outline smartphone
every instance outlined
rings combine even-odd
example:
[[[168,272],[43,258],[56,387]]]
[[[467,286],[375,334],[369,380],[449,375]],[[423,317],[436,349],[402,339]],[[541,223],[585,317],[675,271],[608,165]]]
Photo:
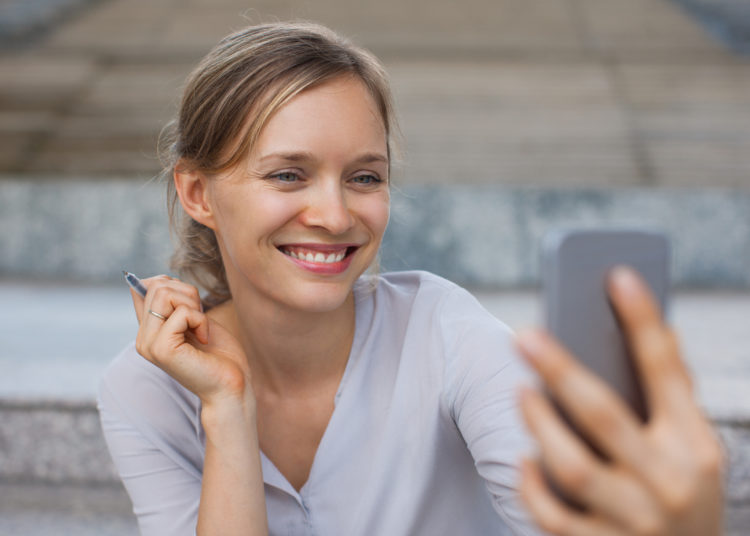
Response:
[[[630,353],[616,314],[607,293],[607,277],[612,268],[619,265],[626,265],[636,270],[649,286],[665,314],[667,303],[670,249],[668,238],[660,232],[622,229],[567,229],[548,233],[542,241],[542,279],[546,327],[581,363],[611,386],[644,422],[648,417],[648,409],[638,377],[638,371]],[[599,457],[607,458],[585,435],[550,395],[553,403],[564,420]],[[569,507],[585,512],[584,507],[560,488],[550,476],[546,473],[547,484]]]
[[[625,265],[638,271],[655,296],[664,315],[668,304],[670,243],[666,235],[656,231],[617,229],[592,229],[580,230],[570,229],[554,231],[544,237],[542,249],[542,269],[543,291],[547,329],[575,355],[583,365],[607,382],[629,405],[642,420],[647,420],[648,412],[638,377],[638,373],[619,323],[606,291],[608,274],[614,266]]]

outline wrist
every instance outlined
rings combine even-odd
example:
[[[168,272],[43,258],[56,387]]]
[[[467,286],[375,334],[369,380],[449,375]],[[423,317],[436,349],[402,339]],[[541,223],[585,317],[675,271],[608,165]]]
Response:
[[[241,393],[216,396],[206,400],[202,400],[200,417],[202,426],[207,434],[223,429],[227,426],[236,427],[242,422],[256,423],[256,401],[251,391],[244,391]]]

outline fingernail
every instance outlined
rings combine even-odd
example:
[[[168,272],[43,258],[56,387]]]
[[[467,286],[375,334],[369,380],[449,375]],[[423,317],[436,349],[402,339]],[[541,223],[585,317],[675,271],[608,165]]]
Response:
[[[618,292],[629,294],[641,293],[642,289],[639,277],[632,268],[625,266],[615,266],[610,272],[610,279],[612,283],[616,288]]]
[[[518,333],[516,337],[516,342],[525,357],[534,362],[536,362],[540,359],[545,347],[545,341],[543,336],[539,331],[531,329],[527,329]]]

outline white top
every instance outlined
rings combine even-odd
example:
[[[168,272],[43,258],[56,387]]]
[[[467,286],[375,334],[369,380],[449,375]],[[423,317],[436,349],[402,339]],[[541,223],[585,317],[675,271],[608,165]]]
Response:
[[[356,325],[351,353],[335,399],[335,408],[319,446],[307,481],[298,493],[265,455],[261,454],[270,533],[276,535],[447,535],[536,534],[519,503],[516,491],[517,460],[532,447],[522,427],[516,401],[518,385],[531,379],[515,351],[509,329],[493,317],[464,289],[425,271],[381,274],[374,280],[362,278],[355,287]],[[114,462],[130,495],[143,536],[194,535],[200,495],[205,439],[200,422],[200,400],[155,366],[139,356],[131,344],[109,366],[100,384],[99,407],[102,425]]]

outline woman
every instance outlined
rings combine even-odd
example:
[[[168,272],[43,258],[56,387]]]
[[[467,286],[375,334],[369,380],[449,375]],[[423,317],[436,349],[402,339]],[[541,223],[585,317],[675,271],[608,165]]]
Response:
[[[394,130],[393,109],[385,74],[376,59],[324,28],[308,24],[273,24],[248,28],[224,39],[189,77],[175,128],[169,172],[172,207],[185,211],[176,228],[181,241],[174,266],[207,292],[203,300],[195,286],[164,276],[148,279],[146,299],[132,295],[140,326],[136,342],[115,360],[101,383],[99,403],[103,428],[115,462],[131,498],[143,534],[279,534],[533,534],[538,530],[517,502],[517,462],[531,448],[517,412],[519,385],[527,378],[510,332],[484,311],[468,293],[441,278],[421,272],[364,276],[375,259],[389,217],[389,178]],[[720,449],[692,399],[689,382],[673,340],[646,291],[631,273],[619,269],[613,278],[612,294],[636,351],[653,413],[648,425],[640,425],[619,400],[541,333],[521,334],[517,346],[554,394],[611,460],[602,463],[561,423],[543,396],[526,388],[519,404],[540,449],[540,461],[523,461],[520,492],[536,523],[557,534],[720,534]],[[540,462],[563,489],[587,507],[585,511],[571,509],[553,495],[540,474]]]

